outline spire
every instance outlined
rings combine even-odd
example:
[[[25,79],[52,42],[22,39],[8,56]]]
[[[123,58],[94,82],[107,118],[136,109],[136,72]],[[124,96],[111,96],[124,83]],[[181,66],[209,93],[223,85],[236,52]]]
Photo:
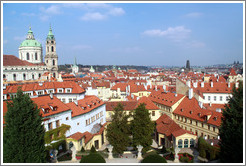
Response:
[[[54,35],[53,35],[51,26],[50,24],[49,32],[47,38],[48,39],[53,40],[54,39]]]
[[[74,65],[77,65],[76,57],[75,56]]]
[[[29,39],[34,39],[34,37],[33,33],[31,29],[31,26],[29,26],[28,34],[27,35],[27,39],[26,37],[27,41]]]

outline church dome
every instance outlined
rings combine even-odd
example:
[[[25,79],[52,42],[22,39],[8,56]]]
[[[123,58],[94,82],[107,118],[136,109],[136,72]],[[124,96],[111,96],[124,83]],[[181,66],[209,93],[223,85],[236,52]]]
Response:
[[[20,47],[42,47],[41,43],[36,40],[35,39],[33,33],[31,29],[31,28],[30,26],[28,33],[26,40],[25,40],[21,43]]]

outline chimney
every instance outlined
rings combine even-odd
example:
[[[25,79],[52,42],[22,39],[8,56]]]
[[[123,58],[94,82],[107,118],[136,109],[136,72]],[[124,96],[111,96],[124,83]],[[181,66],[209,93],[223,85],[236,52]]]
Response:
[[[203,102],[199,101],[199,104],[200,108],[203,108]]]
[[[163,85],[163,88],[165,92],[166,90],[166,85]]]
[[[193,85],[194,88],[197,88],[197,82],[194,82]]]
[[[204,85],[204,82],[201,82],[201,86],[203,89]]]
[[[240,87],[239,86],[239,82],[236,82],[235,85],[236,88]]]
[[[189,99],[191,99],[193,98],[193,88],[189,88],[189,93],[188,91]]]
[[[212,105],[211,101],[209,104],[210,108]]]
[[[191,87],[191,83],[189,79],[186,83],[187,86],[190,87]]]
[[[78,99],[74,100],[74,102],[76,105],[77,107],[78,105],[78,100],[76,100]]]
[[[155,85],[155,89],[157,92],[157,85]]]
[[[43,82],[39,82],[39,86],[42,86],[43,84]]]
[[[230,88],[230,82],[228,82],[228,88]]]
[[[50,93],[50,98],[53,99],[53,93]]]
[[[213,82],[211,82],[211,87],[213,87]]]
[[[177,97],[177,93],[175,93],[175,97]]]

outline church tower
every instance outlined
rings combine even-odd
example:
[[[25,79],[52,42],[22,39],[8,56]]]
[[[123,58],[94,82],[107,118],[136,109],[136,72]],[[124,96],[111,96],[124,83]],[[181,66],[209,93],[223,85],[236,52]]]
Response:
[[[58,78],[58,57],[56,53],[56,43],[54,35],[53,35],[51,27],[50,26],[49,32],[46,39],[46,50],[45,63],[49,72],[50,73],[51,73],[54,78]]]

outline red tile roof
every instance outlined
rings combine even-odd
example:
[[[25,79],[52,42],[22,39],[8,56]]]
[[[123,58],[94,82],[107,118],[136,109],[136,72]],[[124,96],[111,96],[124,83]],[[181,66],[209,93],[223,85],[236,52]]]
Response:
[[[230,74],[228,75],[232,76],[236,76],[237,75],[234,69],[232,67],[230,70]]]
[[[189,118],[195,120],[199,121],[204,122],[207,120],[205,119],[207,115],[211,115],[211,116],[207,122],[208,124],[217,125],[215,126],[220,126],[221,122],[221,118],[222,114],[218,112],[201,108],[198,103],[198,102],[194,97],[191,99],[190,99],[187,97],[185,97],[179,105],[173,112],[174,115],[178,115]]]
[[[42,63],[38,64],[34,64],[23,60],[21,60],[17,57],[13,55],[3,55],[3,66],[41,66],[39,65],[44,66],[44,64]]]
[[[207,83],[204,83],[204,87],[201,87],[201,83],[197,83],[197,88],[194,88],[194,92],[201,96],[204,93],[231,93],[234,85],[234,83],[230,83],[230,87],[228,87],[228,83],[226,82],[213,82],[213,87],[211,87],[211,82]]]
[[[106,104],[106,111],[113,111],[116,106],[120,103],[123,105],[124,110],[134,110],[136,108],[137,102],[138,101],[115,101],[113,102],[105,102]]]
[[[138,101],[138,105],[140,105],[140,103],[144,103],[146,108],[146,109],[151,110],[159,110],[159,106],[158,108],[148,97],[141,97]]]
[[[157,103],[171,107],[173,105],[177,102],[186,95],[172,93],[168,92],[152,91],[152,92],[149,96],[150,100],[156,103]]]
[[[172,138],[172,134],[175,137],[177,137],[184,134],[189,133],[191,133],[183,129],[171,119],[168,115],[164,114],[163,115],[159,117],[156,121],[156,129],[158,133],[165,134],[168,138],[170,141]]]
[[[126,92],[126,87],[129,85],[126,83],[118,83],[114,85],[111,89],[112,90],[117,90],[119,87],[121,92]]]
[[[78,105],[77,105],[73,102],[68,103],[67,105],[72,111],[72,117],[78,116],[89,112],[96,108],[97,108],[103,105],[105,103],[97,97],[95,96],[85,96],[85,98],[80,100],[78,100]]]

